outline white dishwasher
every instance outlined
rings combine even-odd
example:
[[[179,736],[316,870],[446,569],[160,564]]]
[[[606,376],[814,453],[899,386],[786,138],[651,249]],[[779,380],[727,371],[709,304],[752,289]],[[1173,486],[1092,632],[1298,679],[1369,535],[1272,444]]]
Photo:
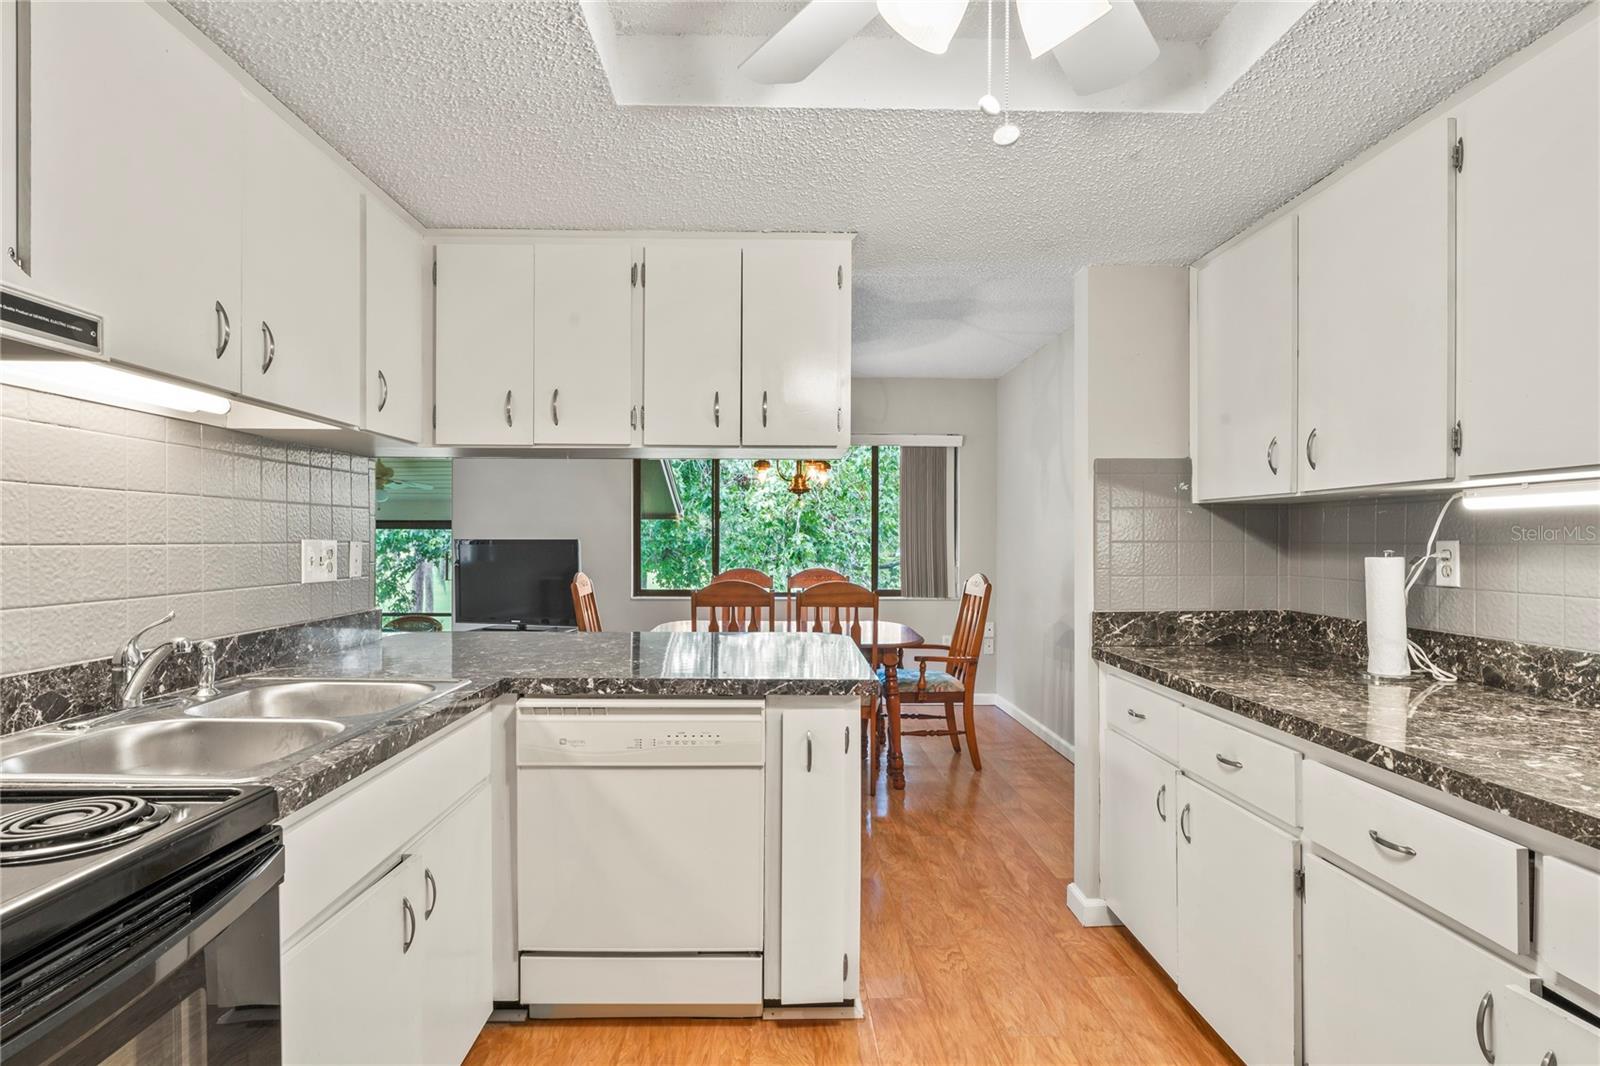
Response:
[[[764,706],[760,701],[588,700],[525,699],[518,703],[516,729],[517,909],[520,997],[533,1016],[759,1014],[762,1006],[762,952],[764,933]]]

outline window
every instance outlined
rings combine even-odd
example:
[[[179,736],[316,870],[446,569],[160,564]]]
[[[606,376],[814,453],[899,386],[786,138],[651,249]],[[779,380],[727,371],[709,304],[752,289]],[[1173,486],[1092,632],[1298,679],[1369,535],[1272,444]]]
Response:
[[[420,615],[435,618],[443,629],[451,628],[453,593],[450,580],[451,570],[452,531],[448,522],[388,521],[377,522],[374,557],[374,575],[377,606],[382,613],[385,629],[397,616]]]
[[[784,592],[788,575],[812,567],[827,567],[844,573],[853,581],[892,596],[903,594],[902,517],[935,512],[940,535],[920,538],[936,556],[924,570],[939,573],[938,588],[924,587],[918,595],[942,595],[950,565],[948,528],[953,482],[943,482],[947,449],[881,445],[852,447],[824,476],[808,475],[809,491],[796,495],[789,486],[797,465],[794,460],[774,460],[764,467],[755,460],[643,460],[635,462],[634,509],[636,521],[635,595],[674,595],[704,587],[715,573],[747,566],[772,575],[775,591]],[[918,494],[922,507],[907,507],[902,497],[903,453],[907,454],[939,452],[935,488]]]

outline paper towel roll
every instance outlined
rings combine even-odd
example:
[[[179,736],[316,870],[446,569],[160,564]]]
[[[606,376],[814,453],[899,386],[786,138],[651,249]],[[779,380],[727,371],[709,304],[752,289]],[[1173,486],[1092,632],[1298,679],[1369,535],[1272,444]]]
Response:
[[[1405,582],[1405,560],[1399,556],[1365,557],[1366,617],[1368,652],[1368,672],[1377,677],[1404,677],[1410,674],[1407,640]]]

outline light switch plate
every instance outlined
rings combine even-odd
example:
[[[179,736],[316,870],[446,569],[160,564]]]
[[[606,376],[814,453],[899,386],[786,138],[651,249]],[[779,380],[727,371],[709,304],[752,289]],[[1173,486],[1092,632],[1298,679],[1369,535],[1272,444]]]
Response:
[[[1462,564],[1460,542],[1453,540],[1437,540],[1435,549],[1439,557],[1434,561],[1435,585],[1439,587],[1460,588],[1462,584]]]
[[[329,582],[336,579],[337,556],[337,542],[333,540],[302,539],[301,544],[301,583]]]
[[[362,577],[364,568],[364,543],[359,541],[351,541],[349,548],[349,576],[353,578]]]

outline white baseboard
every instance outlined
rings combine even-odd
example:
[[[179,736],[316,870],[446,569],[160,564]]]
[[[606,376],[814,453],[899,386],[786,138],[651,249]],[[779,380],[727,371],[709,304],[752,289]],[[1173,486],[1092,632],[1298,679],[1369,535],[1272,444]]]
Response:
[[[1072,743],[1044,725],[1011,701],[995,693],[974,693],[974,699],[976,703],[992,704],[1017,721],[1069,761],[1075,762],[1075,749]]]
[[[1110,926],[1121,924],[1103,899],[1085,897],[1077,883],[1073,882],[1067,888],[1067,904],[1069,909],[1082,925],[1086,927]]]

